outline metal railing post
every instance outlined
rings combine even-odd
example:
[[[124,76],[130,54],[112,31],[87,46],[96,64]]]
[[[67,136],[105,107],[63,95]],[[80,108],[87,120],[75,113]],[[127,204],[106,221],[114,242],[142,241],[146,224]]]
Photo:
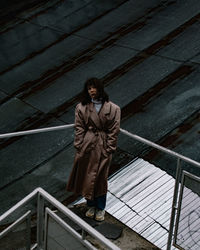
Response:
[[[31,249],[31,214],[30,212],[26,220],[26,249],[29,250]]]
[[[86,233],[84,229],[82,229],[82,238],[84,241],[86,237]]]
[[[45,213],[45,219],[44,234],[44,250],[47,250],[48,242],[48,229],[49,221],[48,223],[49,219],[49,215],[47,211],[48,211],[48,209],[46,206]]]
[[[43,249],[44,237],[44,200],[43,196],[42,196],[39,191],[38,195],[38,199],[37,214],[37,250],[41,250]]]
[[[177,160],[176,177],[174,189],[173,201],[172,204],[171,217],[169,229],[168,239],[167,246],[167,250],[170,250],[171,248],[173,233],[175,217],[177,208],[177,202],[179,186],[181,174],[182,173],[181,168],[181,160],[179,157]]]
[[[171,248],[173,233],[177,207],[177,202],[179,187],[180,178],[182,173],[181,166],[180,167],[181,160],[190,164],[200,169],[200,162],[198,162],[182,155],[164,147],[150,141],[137,135],[131,133],[121,128],[120,129],[121,133],[122,133],[135,140],[145,144],[159,150],[160,151],[177,158],[176,180],[174,188],[174,193],[172,205],[171,216],[167,246],[167,250],[170,250]],[[38,201],[37,214],[38,218],[37,227],[37,243],[30,249],[35,249],[36,245],[38,250],[42,250],[44,245],[44,199],[55,205],[57,208],[56,202],[54,203],[47,193],[44,195],[45,192],[40,188],[37,188],[30,194],[21,201],[19,202],[5,213],[0,216],[0,222],[6,218],[16,210],[24,205],[30,200],[38,193]],[[69,128],[73,128],[74,124],[65,125],[38,129],[30,130],[12,133],[0,134],[0,139],[13,137],[17,136],[21,136],[40,133],[62,130]],[[84,231],[82,235],[84,239]],[[96,238],[96,235],[92,232],[90,233],[94,234]]]

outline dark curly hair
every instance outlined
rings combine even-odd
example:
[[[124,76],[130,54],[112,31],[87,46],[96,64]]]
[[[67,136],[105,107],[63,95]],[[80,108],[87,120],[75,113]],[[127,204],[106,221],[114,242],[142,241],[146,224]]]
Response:
[[[107,93],[104,90],[104,86],[101,80],[97,78],[91,78],[87,80],[86,81],[84,85],[83,94],[82,102],[81,100],[82,105],[85,105],[91,102],[91,98],[88,92],[88,87],[92,86],[96,88],[97,88],[98,95],[98,99],[101,99],[102,103],[107,102],[109,101],[109,97]]]

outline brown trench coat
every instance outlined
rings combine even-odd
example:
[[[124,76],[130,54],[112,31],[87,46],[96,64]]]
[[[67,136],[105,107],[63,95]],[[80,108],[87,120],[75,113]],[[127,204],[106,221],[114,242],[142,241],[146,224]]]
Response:
[[[107,193],[107,179],[109,170],[109,166],[112,158],[112,153],[116,150],[117,138],[120,127],[120,117],[121,113],[119,107],[110,101],[104,103],[98,114],[92,102],[84,106],[80,103],[77,105],[75,113],[75,134],[74,145],[77,150],[74,161],[74,165],[67,184],[67,190],[75,193],[89,199],[103,195]]]

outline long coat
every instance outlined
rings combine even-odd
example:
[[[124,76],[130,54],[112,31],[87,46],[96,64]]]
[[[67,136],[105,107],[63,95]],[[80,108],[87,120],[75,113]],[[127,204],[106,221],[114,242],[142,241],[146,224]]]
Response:
[[[73,168],[68,181],[67,190],[83,196],[87,199],[91,200],[95,197],[103,195],[107,193],[107,178],[112,157],[112,153],[116,150],[117,138],[120,127],[120,117],[121,113],[119,107],[110,101],[104,103],[98,114],[92,102],[83,106],[80,102],[76,107],[75,116],[75,135],[74,144],[76,151]]]

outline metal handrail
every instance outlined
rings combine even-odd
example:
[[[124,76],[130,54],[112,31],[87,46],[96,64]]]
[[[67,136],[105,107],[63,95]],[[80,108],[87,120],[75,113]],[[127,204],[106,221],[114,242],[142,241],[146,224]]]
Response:
[[[20,208],[26,204],[36,196],[39,195],[46,201],[47,201],[65,215],[78,225],[85,231],[89,233],[92,236],[97,239],[104,245],[110,249],[117,250],[121,250],[117,246],[110,241],[97,231],[83,220],[75,214],[69,209],[44,190],[41,188],[37,188],[15,205],[2,215],[0,217],[0,223],[4,220],[15,211]]]
[[[152,142],[137,135],[131,133],[123,129],[120,129],[121,132],[126,135],[134,139],[150,146],[157,149],[170,155],[180,159],[184,161],[189,163],[198,167],[200,167],[200,163],[196,161],[191,159],[191,158],[186,157],[181,154],[175,152],[171,150],[157,144]]]
[[[54,197],[49,194],[44,190],[42,188],[38,188],[38,191],[45,199],[46,200],[54,206],[61,212],[64,214],[78,225],[87,232],[94,237],[100,240],[100,242],[107,246],[110,249],[114,249],[119,250],[119,248],[114,245],[114,244],[93,228],[89,225],[83,220],[75,214],[69,209],[61,203],[54,198]]]
[[[174,191],[172,204],[171,211],[170,223],[169,230],[167,246],[167,250],[169,250],[171,249],[173,233],[175,219],[177,207],[178,192],[179,188],[179,183],[181,176],[182,171],[181,170],[181,165],[180,167],[181,160],[189,163],[199,168],[200,168],[200,163],[196,161],[182,155],[166,148],[150,141],[139,136],[133,134],[125,130],[121,129],[120,130],[121,132],[126,135],[134,139],[143,143],[159,150],[163,152],[176,158],[177,159],[176,174],[176,179],[174,187]]]
[[[20,223],[27,219],[28,216],[30,216],[31,212],[30,210],[28,211],[13,223],[1,232],[0,233],[0,238],[4,237],[5,235],[5,234],[9,233],[12,229],[16,228]]]
[[[54,131],[61,130],[69,128],[73,128],[74,126],[74,124],[68,124],[70,125],[65,125],[50,127],[38,129],[22,131],[18,132],[14,132],[10,133],[0,134],[0,139],[5,138],[13,137],[18,136],[22,136],[27,135],[40,133]]]
[[[83,242],[81,243],[87,247],[87,248],[92,250],[96,250],[96,247],[92,246],[92,244],[87,241],[89,240],[86,240],[83,233],[82,234],[82,235],[77,232],[76,231],[76,230],[71,227],[64,221],[54,212],[48,208],[46,208],[45,215],[45,228],[44,245],[44,249],[47,249],[47,242],[48,236],[47,238],[48,232],[48,218],[50,217],[59,224],[67,231],[72,234],[75,238],[76,240],[81,241]],[[83,229],[82,231],[84,231]]]
[[[177,158],[176,177],[176,181],[174,189],[174,196],[172,206],[171,218],[167,248],[168,250],[171,248],[171,244],[173,231],[174,219],[175,221],[176,206],[178,194],[179,182],[181,174],[180,163],[181,160],[191,164],[199,168],[200,168],[200,163],[190,158],[159,145],[139,136],[129,132],[121,128],[120,127],[120,132],[136,140],[159,150],[163,152],[176,158]],[[69,124],[67,125],[57,126],[39,129],[30,130],[17,132],[2,134],[0,134],[0,139],[3,138],[7,138],[11,137],[27,135],[32,134],[47,132],[61,130],[74,127],[74,124]],[[1,221],[1,216],[0,219]]]
[[[121,128],[120,127],[120,131],[124,134],[134,139],[152,147],[157,149],[170,155],[180,159],[187,162],[200,168],[200,163],[187,157],[173,151],[157,144],[152,142],[151,141],[137,135],[129,132],[128,131]],[[0,134],[0,139],[18,136],[22,136],[27,135],[40,133],[47,132],[56,131],[74,127],[74,124],[67,124],[69,125],[65,125],[50,127],[38,129],[15,132],[10,133]]]
[[[23,199],[16,204],[11,208],[5,212],[5,213],[0,216],[0,222],[1,222],[5,219],[15,211],[20,208],[26,204],[36,196],[36,193],[37,195],[39,191],[40,190],[36,189],[33,191]]]
[[[16,228],[22,223],[25,221],[26,221],[27,226],[27,230],[26,245],[26,249],[30,249],[31,247],[31,212],[29,209],[27,212],[18,219],[5,229],[1,232],[0,233],[0,239],[2,238],[10,232]]]

